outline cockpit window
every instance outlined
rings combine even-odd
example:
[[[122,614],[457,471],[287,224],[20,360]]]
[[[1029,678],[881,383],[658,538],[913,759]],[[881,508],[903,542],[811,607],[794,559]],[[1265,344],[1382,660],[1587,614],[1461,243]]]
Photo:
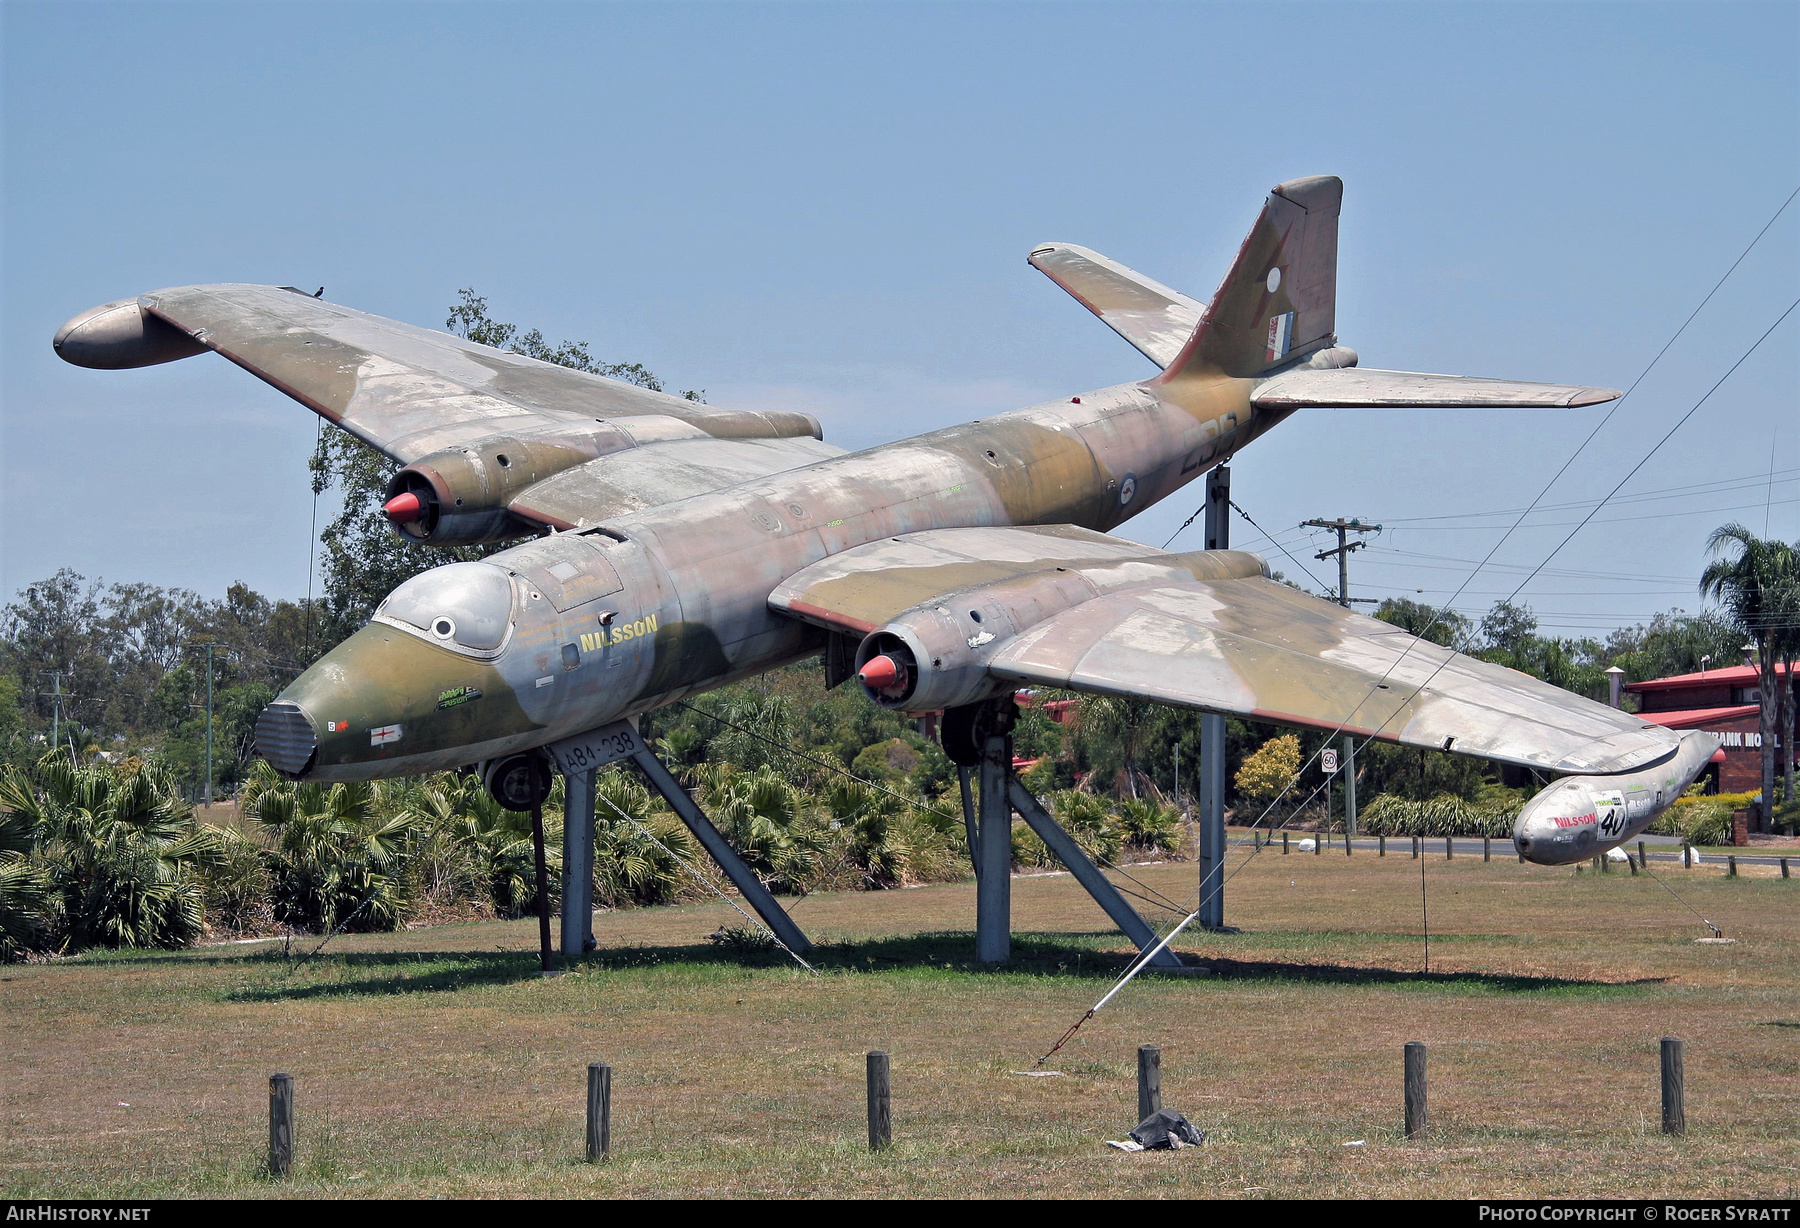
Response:
[[[418,575],[398,586],[376,612],[376,616],[415,628],[434,640],[478,652],[492,652],[504,644],[512,616],[514,597],[513,585],[505,570],[488,563],[466,562],[446,565]]]

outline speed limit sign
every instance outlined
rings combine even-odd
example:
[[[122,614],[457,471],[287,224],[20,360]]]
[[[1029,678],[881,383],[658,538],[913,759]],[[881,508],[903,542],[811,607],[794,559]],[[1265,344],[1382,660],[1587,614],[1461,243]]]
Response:
[[[1334,748],[1326,748],[1321,751],[1321,766],[1323,771],[1329,775],[1337,774],[1339,768],[1338,751]]]

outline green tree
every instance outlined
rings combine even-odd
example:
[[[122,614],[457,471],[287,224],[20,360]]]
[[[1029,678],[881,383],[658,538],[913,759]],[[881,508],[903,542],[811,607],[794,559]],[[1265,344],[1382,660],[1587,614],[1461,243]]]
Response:
[[[281,780],[266,763],[259,761],[246,784],[242,812],[246,820],[259,824],[271,835],[267,863],[271,879],[271,903],[275,920],[299,928],[323,931],[340,926],[358,932],[393,930],[402,923],[412,900],[406,866],[419,821],[410,811],[391,812],[383,793],[390,787],[369,782],[299,783]]]
[[[198,824],[171,776],[154,766],[134,763],[118,770],[105,765],[77,765],[53,751],[32,770],[0,769],[0,812],[10,813],[8,824],[31,831],[36,845],[33,857],[46,874],[58,899],[52,941],[59,948],[115,947],[168,948],[188,945],[198,937],[203,926],[205,891],[198,871],[218,856],[214,833]]]
[[[462,547],[429,547],[394,532],[380,510],[398,463],[338,427],[322,428],[309,465],[315,496],[333,492],[341,501],[340,511],[320,533],[320,565],[324,611],[321,642],[334,644],[359,628],[387,594],[410,576],[449,562],[478,560],[513,543],[504,542]],[[548,343],[538,329],[521,332],[516,325],[495,320],[488,314],[487,299],[463,288],[449,311],[445,326],[455,334],[484,345],[662,392],[662,380],[639,363],[602,363],[592,358],[586,342]],[[704,394],[690,391],[682,395],[699,402]]]
[[[1235,784],[1240,796],[1257,805],[1273,805],[1295,779],[1300,769],[1301,761],[1299,738],[1293,734],[1285,734],[1271,739],[1246,759],[1236,775]]]
[[[1467,617],[1448,607],[1437,608],[1405,598],[1386,598],[1374,611],[1374,617],[1399,627],[1411,634],[1446,647],[1451,647],[1466,638],[1470,630],[1470,623]]]
[[[1765,815],[1775,803],[1775,779],[1777,719],[1777,683],[1776,664],[1785,636],[1800,619],[1795,609],[1800,567],[1795,547],[1780,540],[1758,538],[1741,524],[1731,523],[1714,530],[1708,540],[1708,550],[1716,556],[1702,573],[1699,592],[1723,605],[1737,627],[1757,645],[1759,676],[1759,729],[1761,733],[1761,776]]]

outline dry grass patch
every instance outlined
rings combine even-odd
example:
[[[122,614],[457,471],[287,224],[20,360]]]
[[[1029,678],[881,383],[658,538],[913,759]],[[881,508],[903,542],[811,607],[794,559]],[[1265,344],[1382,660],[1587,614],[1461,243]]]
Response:
[[[1095,999],[1129,956],[1125,945],[1067,875],[1014,880],[1018,961],[999,972],[971,962],[972,884],[810,897],[794,916],[822,945],[817,976],[772,957],[738,961],[704,937],[737,917],[725,904],[607,914],[595,923],[601,951],[562,977],[535,974],[533,923],[484,922],[342,939],[295,973],[276,945],[88,958],[0,971],[8,1077],[0,1083],[0,1184],[10,1196],[252,1195],[1289,1196],[1794,1195],[1793,1156],[1800,1133],[1800,883],[1676,871],[1662,876],[1738,942],[1698,946],[1699,922],[1649,877],[1582,874],[1470,857],[1424,862],[1432,934],[1430,974],[1421,971],[1420,864],[1405,855],[1279,854],[1254,857],[1229,885],[1227,915],[1244,933],[1194,936],[1180,946],[1217,969],[1208,979],[1144,976],[1053,1060],[1063,1078],[1017,1077]],[[1165,1101],[1213,1132],[1204,1149],[1127,1157],[1099,1145],[1134,1124],[1134,1048],[1149,1040],[1163,1046]],[[269,1071],[297,1076],[299,1171],[283,1186],[259,1176]],[[598,1057],[615,1065],[615,1162],[598,1168],[579,1163],[585,1063]],[[894,1054],[895,1149],[870,1157],[863,1145],[862,1053],[878,1046]],[[1400,1045],[1413,1038],[1431,1044],[1433,1136],[1421,1147],[1400,1139]],[[1657,1039],[1667,1033],[1687,1038],[1690,1136],[1670,1141],[1657,1134]],[[1195,867],[1176,863],[1130,871],[1179,905],[1193,897]]]

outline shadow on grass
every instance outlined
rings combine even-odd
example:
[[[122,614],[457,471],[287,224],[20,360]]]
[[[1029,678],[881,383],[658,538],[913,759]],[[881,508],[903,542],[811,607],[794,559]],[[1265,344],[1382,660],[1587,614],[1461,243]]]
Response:
[[[973,934],[964,930],[821,944],[806,958],[822,973],[914,973],[940,977],[1077,978],[1107,985],[1125,972],[1135,958],[1114,932],[1014,935],[1012,962],[1002,967],[985,966],[973,958]],[[517,951],[466,951],[325,954],[295,974],[236,989],[228,1000],[258,1002],[446,992],[538,981],[541,976],[536,953]],[[1505,994],[1542,993],[1587,995],[1628,993],[1661,982],[1660,977],[1618,982],[1484,972],[1425,973],[1376,967],[1272,960],[1206,959],[1199,962],[1211,974],[1187,983],[1199,986],[1223,983],[1308,983]],[[800,970],[780,949],[751,949],[706,943],[608,948],[594,951],[580,960],[558,960],[559,970],[575,974],[657,969],[728,975],[776,969]],[[244,963],[284,968],[278,952],[250,956]]]

